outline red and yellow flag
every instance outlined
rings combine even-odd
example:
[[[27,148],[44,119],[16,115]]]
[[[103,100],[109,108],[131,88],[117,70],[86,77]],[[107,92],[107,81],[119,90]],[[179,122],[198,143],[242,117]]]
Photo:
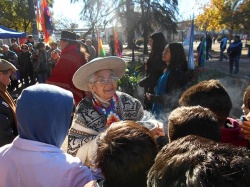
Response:
[[[52,35],[54,31],[52,20],[48,6],[47,1],[45,0],[37,0],[37,21],[38,29],[39,31],[43,31],[44,35],[44,41],[45,43],[49,43],[52,39],[50,38]]]
[[[98,32],[98,57],[106,57],[106,53],[103,47],[103,44],[100,36],[100,32]]]
[[[114,42],[115,54],[116,52],[117,56],[121,58],[122,56],[122,51],[120,47],[120,44],[118,38],[117,33],[115,29],[115,27],[113,30]]]

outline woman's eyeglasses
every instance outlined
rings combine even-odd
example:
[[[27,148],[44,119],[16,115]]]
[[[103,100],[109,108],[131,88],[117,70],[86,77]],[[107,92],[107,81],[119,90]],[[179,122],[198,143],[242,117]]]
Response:
[[[27,48],[20,48],[23,49],[29,49]]]
[[[94,83],[99,83],[97,84],[105,85],[109,83],[115,84],[118,80],[118,78],[116,77],[111,77],[107,79],[103,78],[102,78],[98,80],[93,82]]]

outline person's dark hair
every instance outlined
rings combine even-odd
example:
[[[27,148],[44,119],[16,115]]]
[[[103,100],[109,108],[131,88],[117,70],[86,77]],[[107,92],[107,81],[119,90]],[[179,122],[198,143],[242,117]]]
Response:
[[[42,48],[40,47],[45,47],[45,43],[43,42],[39,42],[36,47],[38,49]]]
[[[28,50],[28,45],[27,44],[23,44],[22,43],[21,48],[27,48]]]
[[[151,53],[153,56],[155,52],[155,54],[161,53],[163,52],[167,42],[166,41],[166,40],[162,32],[155,32],[157,33],[152,33],[154,34],[150,35],[150,37],[153,41]]]
[[[184,71],[185,73],[188,69],[188,65],[184,49],[182,45],[183,44],[177,43],[170,43],[169,45],[168,43],[169,50],[170,48],[171,58],[170,63],[168,67],[169,70],[173,69],[178,68]]]
[[[222,84],[217,80],[207,80],[199,83],[187,89],[182,95],[179,101],[180,106],[192,106],[199,105],[205,107],[209,109],[216,114],[219,122],[221,126],[224,126],[225,121],[229,114],[232,107],[232,103],[230,97],[228,93]]]
[[[158,151],[156,143],[149,130],[145,127],[133,121],[119,121],[121,122],[114,123],[103,133],[100,135],[100,139],[98,141],[98,146],[95,167],[101,168],[104,178],[104,186],[113,187],[146,187],[146,181],[147,173],[150,168],[154,162],[154,159]]]
[[[169,116],[168,121],[168,134],[169,142],[171,142],[179,138],[189,135],[196,135],[213,140],[219,142],[221,139],[221,135],[219,125],[219,123],[215,114],[208,109],[200,106],[193,106],[189,107],[179,107],[172,111]]]
[[[240,40],[240,37],[237,35],[233,36],[238,40]]]
[[[154,165],[151,168],[148,174],[148,178],[147,183],[148,187],[177,187],[181,186],[190,187],[195,187],[199,186],[206,187],[245,187],[250,186],[250,179],[249,175],[250,171],[250,151],[242,147],[237,147],[227,144],[217,143],[207,139],[192,135],[190,135],[174,141],[162,148],[156,157]]]
[[[75,45],[79,46],[77,47],[79,51],[78,51],[84,58],[86,63],[87,61],[88,63],[88,58],[89,54],[87,53],[86,49],[83,45],[83,44],[80,40],[79,42],[77,41],[66,41],[70,44],[68,45]]]

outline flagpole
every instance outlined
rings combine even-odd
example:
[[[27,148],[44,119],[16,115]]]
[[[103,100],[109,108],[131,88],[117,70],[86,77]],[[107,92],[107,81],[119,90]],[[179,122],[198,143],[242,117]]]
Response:
[[[33,0],[28,0],[29,12],[29,18],[31,22],[32,30],[32,34],[36,42],[38,42],[39,38],[38,33],[36,21],[35,11],[34,4]]]

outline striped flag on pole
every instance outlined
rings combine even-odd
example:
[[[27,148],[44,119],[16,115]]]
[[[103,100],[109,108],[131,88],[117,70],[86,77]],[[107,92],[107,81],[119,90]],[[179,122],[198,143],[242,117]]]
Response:
[[[106,53],[103,47],[103,44],[100,36],[100,32],[98,32],[98,37],[97,35],[98,39],[98,57],[105,57],[106,55]]]
[[[114,27],[113,31],[114,39],[114,46],[116,55],[121,58],[122,56],[122,52],[120,47],[120,43],[119,42],[117,33]]]
[[[50,41],[55,40],[55,38],[53,34],[54,30],[54,29],[51,16],[50,13],[47,2],[46,0],[37,0],[37,17],[38,29],[39,31],[43,31],[44,35],[44,41],[45,43],[49,43]]]

